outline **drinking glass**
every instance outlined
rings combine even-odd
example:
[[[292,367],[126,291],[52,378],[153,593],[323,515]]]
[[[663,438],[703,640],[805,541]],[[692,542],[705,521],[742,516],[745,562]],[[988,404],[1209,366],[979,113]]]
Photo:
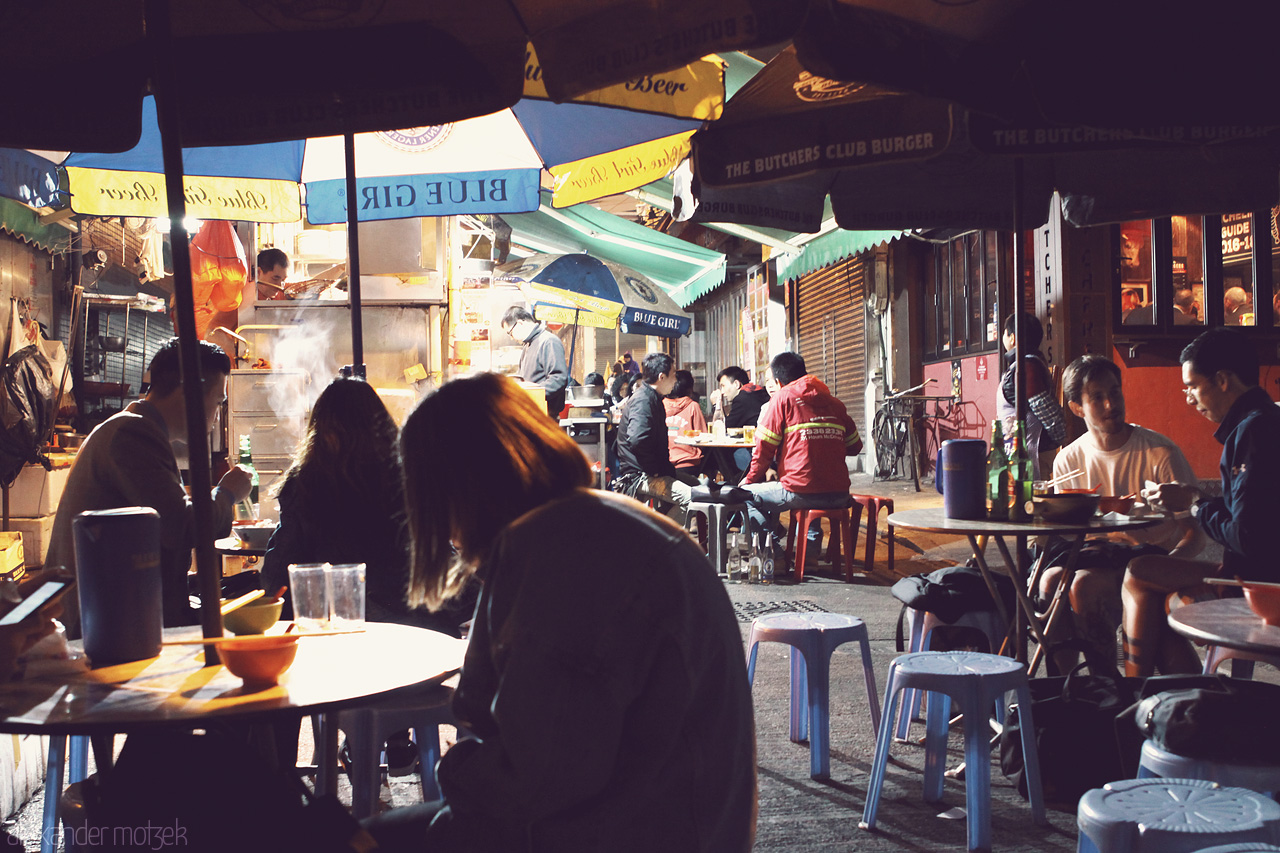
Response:
[[[327,567],[325,571],[328,600],[328,614],[331,628],[338,630],[347,630],[363,627],[365,620],[366,578],[366,563],[356,564],[335,564]]]
[[[326,570],[329,566],[328,562],[316,564],[291,564],[288,568],[289,579],[295,623],[303,630],[323,630],[329,627],[330,610],[326,579]]]

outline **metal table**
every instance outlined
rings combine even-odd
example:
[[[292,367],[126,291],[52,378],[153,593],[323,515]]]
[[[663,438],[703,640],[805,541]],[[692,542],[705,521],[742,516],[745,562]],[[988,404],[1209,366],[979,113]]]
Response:
[[[888,525],[925,532],[948,533],[965,536],[969,541],[974,557],[1003,622],[1012,629],[1015,657],[1026,662],[1026,636],[1028,629],[1038,642],[1038,648],[1028,667],[1029,674],[1034,673],[1046,649],[1044,632],[1059,616],[1065,591],[1076,566],[1079,553],[1088,535],[1142,529],[1164,521],[1163,515],[1140,518],[1109,519],[1096,516],[1078,524],[1049,523],[1037,519],[1027,522],[952,519],[946,516],[943,507],[899,511],[889,515]],[[1061,582],[1044,617],[1044,627],[1028,596],[1029,583],[1037,579],[1045,567],[1042,558],[1033,566],[1026,565],[1027,539],[1043,535],[1074,536]],[[1011,620],[998,593],[980,541],[986,538],[994,539],[1014,586],[1018,609]],[[1013,536],[1019,558],[1015,559],[1004,538]]]

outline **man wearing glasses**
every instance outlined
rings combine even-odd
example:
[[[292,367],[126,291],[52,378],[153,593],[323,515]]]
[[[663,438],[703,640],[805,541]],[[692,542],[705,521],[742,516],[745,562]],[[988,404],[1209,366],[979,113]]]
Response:
[[[1144,494],[1150,504],[1180,517],[1194,517],[1209,537],[1224,546],[1222,565],[1163,556],[1138,557],[1129,564],[1123,584],[1126,675],[1146,677],[1157,667],[1164,673],[1199,672],[1201,663],[1190,643],[1167,626],[1166,608],[1213,596],[1203,579],[1214,575],[1269,582],[1280,580],[1275,561],[1275,525],[1280,512],[1280,496],[1275,487],[1280,478],[1280,410],[1259,382],[1259,364],[1254,343],[1238,331],[1221,327],[1201,334],[1180,353],[1186,402],[1219,427],[1213,435],[1224,446],[1220,463],[1222,495],[1209,498],[1196,486],[1165,482]]]
[[[503,315],[501,326],[504,332],[522,344],[524,348],[518,367],[518,374],[524,381],[541,385],[545,391],[547,411],[551,417],[558,420],[565,403],[568,371],[563,343],[535,319],[533,315],[522,306],[512,305]]]

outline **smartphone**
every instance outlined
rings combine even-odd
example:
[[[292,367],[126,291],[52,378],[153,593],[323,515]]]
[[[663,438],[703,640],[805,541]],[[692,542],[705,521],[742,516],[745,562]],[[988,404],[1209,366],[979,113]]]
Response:
[[[71,585],[65,581],[47,581],[12,609],[0,617],[0,626],[18,624],[36,612],[44,605],[64,592]]]

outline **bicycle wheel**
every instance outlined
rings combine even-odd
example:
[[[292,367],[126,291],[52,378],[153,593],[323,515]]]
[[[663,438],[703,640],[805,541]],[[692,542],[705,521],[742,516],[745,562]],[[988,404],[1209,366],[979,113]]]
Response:
[[[877,411],[873,422],[872,437],[874,444],[876,459],[875,479],[887,480],[893,477],[901,453],[895,428],[894,420],[886,409],[884,408]]]

